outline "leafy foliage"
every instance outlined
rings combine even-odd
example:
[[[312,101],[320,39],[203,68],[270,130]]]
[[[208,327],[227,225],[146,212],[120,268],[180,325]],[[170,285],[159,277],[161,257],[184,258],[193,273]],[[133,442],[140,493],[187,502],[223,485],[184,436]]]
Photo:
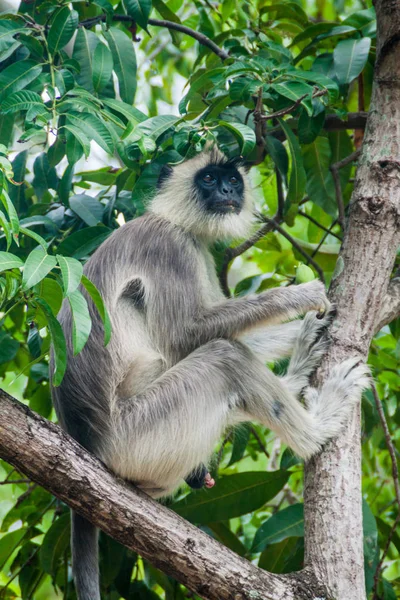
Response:
[[[247,253],[245,267],[231,269],[229,284],[240,295],[294,282],[301,261],[320,268],[328,282],[335,266],[341,235],[334,182],[330,167],[355,151],[355,140],[350,130],[329,130],[331,119],[369,108],[377,29],[373,7],[359,10],[355,2],[319,1],[315,10],[307,0],[275,2],[261,0],[184,3],[180,0],[128,0],[121,4],[115,0],[63,1],[22,2],[18,12],[0,14],[0,376],[4,387],[46,418],[53,418],[49,389],[48,360],[50,341],[55,349],[54,383],[61,382],[66,366],[66,340],[56,317],[64,298],[71,304],[73,320],[72,340],[75,354],[82,350],[92,329],[88,305],[92,301],[103,321],[105,345],[111,337],[110,321],[98,290],[81,272],[85,260],[120,224],[142,214],[164,163],[177,163],[199,152],[208,141],[215,141],[230,156],[241,156],[252,169],[258,211],[266,218],[274,217],[290,236],[270,231]],[[219,483],[212,491],[181,492],[170,506],[233,550],[275,573],[286,573],[303,567],[302,464],[261,427],[243,427],[222,443],[213,471]],[[8,480],[0,488],[0,598],[74,599],[69,552],[69,515],[66,506],[56,504],[50,495],[0,462],[0,479]],[[389,458],[371,395],[364,398],[364,533],[366,585],[370,593],[377,563],[395,516]],[[103,534],[100,539],[103,598],[185,598],[184,588]],[[399,443],[399,322],[384,329],[373,342],[370,359],[395,439]],[[400,537],[394,533],[377,592],[387,600],[400,593]],[[204,34],[229,56],[225,60],[190,35],[153,24],[159,17]],[[345,208],[351,195],[354,165],[349,164],[339,172]],[[215,248],[216,263],[221,265],[223,248]],[[184,94],[176,94],[182,77],[186,84]],[[301,264],[298,278],[310,275]]]

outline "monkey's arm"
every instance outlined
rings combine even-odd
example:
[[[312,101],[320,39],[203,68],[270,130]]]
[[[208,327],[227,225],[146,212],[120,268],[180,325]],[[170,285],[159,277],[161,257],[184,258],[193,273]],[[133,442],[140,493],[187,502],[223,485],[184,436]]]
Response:
[[[325,289],[322,283],[316,280],[309,283],[283,288],[276,288],[252,297],[246,297],[228,300],[223,303],[214,305],[209,308],[202,309],[185,328],[185,333],[188,337],[188,343],[192,341],[197,345],[201,345],[215,338],[234,338],[261,324],[274,324],[294,318],[311,310],[328,311],[330,304],[325,294]]]

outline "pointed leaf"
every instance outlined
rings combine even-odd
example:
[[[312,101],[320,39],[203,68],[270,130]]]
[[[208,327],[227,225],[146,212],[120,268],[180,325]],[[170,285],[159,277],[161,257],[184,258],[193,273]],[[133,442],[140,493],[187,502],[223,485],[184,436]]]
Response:
[[[98,225],[98,226],[85,228],[70,235],[58,246],[58,253],[65,256],[71,256],[77,259],[82,258],[87,256],[103,242],[112,232],[112,230],[102,225]]]
[[[78,194],[70,197],[69,202],[70,207],[88,226],[96,226],[102,220],[104,209],[104,207],[97,199],[85,194]]]
[[[73,258],[67,257],[57,254],[56,257],[61,270],[62,277],[64,290],[64,295],[67,296],[73,292],[77,289],[80,283],[83,272],[83,267],[81,263],[77,260]]]
[[[86,300],[82,294],[77,290],[68,295],[68,299],[71,307],[73,322],[72,338],[73,348],[73,353],[75,357],[84,347],[89,337],[92,325],[88,307]]]
[[[12,64],[4,69],[0,74],[0,101],[1,101],[8,96],[22,89],[39,76],[42,71],[42,67],[32,60],[23,60]]]
[[[51,526],[46,533],[42,542],[39,554],[41,566],[45,572],[51,575],[56,576],[60,561],[64,558],[65,552],[69,546],[70,528],[70,517],[69,513],[61,515]]]
[[[256,138],[255,133],[250,127],[241,123],[234,123],[223,121],[219,121],[219,124],[229,130],[238,140],[241,145],[241,156],[245,156],[251,152],[255,146],[256,142]]]
[[[0,251],[0,271],[4,271],[9,269],[18,268],[24,266],[23,262],[20,258],[15,255],[11,253]]]
[[[67,362],[67,351],[65,337],[61,325],[55,317],[50,307],[44,299],[40,298],[36,298],[36,302],[42,310],[46,318],[48,328],[51,336],[54,352],[54,359],[55,367],[52,376],[52,384],[58,387],[61,383],[65,373]]]
[[[113,154],[114,150],[114,145],[112,137],[106,126],[99,118],[92,114],[86,113],[72,112],[72,111],[67,114],[68,124],[74,125],[83,132],[89,139],[93,139],[101,148],[110,154]]]
[[[262,506],[279,492],[288,480],[290,473],[285,471],[266,472],[247,472],[221,477],[211,490],[201,490],[190,494],[183,499],[173,504],[170,508],[188,520],[200,524],[227,520],[254,511]]]
[[[281,126],[284,132],[289,145],[292,162],[287,197],[287,201],[292,204],[298,204],[303,197],[306,185],[306,174],[304,169],[300,146],[297,139],[288,125],[283,119],[278,119]]]
[[[79,28],[75,41],[73,52],[73,58],[79,63],[80,71],[76,76],[77,83],[90,92],[94,92],[93,81],[93,60],[95,49],[99,41],[97,35],[93,32],[83,27]]]
[[[133,17],[136,22],[145,30],[147,30],[147,25],[150,13],[152,6],[151,0],[124,0],[124,4],[126,8],[128,14]]]
[[[12,231],[15,239],[19,232],[20,226],[18,216],[14,206],[8,194],[4,188],[0,193],[0,198],[5,208],[10,221]]]
[[[40,281],[57,265],[56,257],[48,255],[41,247],[32,251],[28,256],[26,260],[23,275],[22,285],[25,290],[29,289]]]
[[[80,128],[75,126],[68,123],[68,124],[64,125],[63,129],[67,130],[72,137],[76,139],[79,144],[81,148],[80,152],[79,159],[83,152],[86,158],[90,155],[90,142],[86,135]],[[69,159],[69,152],[71,152],[71,146],[68,150],[68,145],[69,137],[67,133],[67,155]],[[75,155],[72,157],[75,158]]]
[[[110,29],[104,34],[112,54],[114,65],[114,69],[118,79],[120,96],[123,101],[131,105],[134,99],[137,85],[136,76],[137,67],[135,51],[131,39],[121,30],[111,26]]]
[[[22,110],[27,110],[33,106],[36,105],[36,106],[45,108],[42,100],[38,93],[26,90],[21,90],[10,95],[1,103],[0,108],[0,112],[4,114],[16,112]]]
[[[307,182],[306,189],[310,199],[331,216],[336,216],[337,208],[334,184],[332,175],[329,169],[331,158],[331,153],[329,141],[327,138],[320,136],[315,139],[314,142],[303,147],[303,152],[304,166],[307,176]]]
[[[368,56],[371,44],[371,40],[368,36],[360,39],[349,39],[340,41],[333,52],[334,66],[336,76],[340,84],[349,84],[361,73],[368,59]]]
[[[113,59],[110,51],[104,43],[99,43],[96,48],[94,54],[92,69],[93,82],[94,90],[97,92],[101,91],[108,83],[112,74],[113,66]]]
[[[82,283],[92,300],[95,305],[102,320],[104,328],[104,343],[105,347],[109,342],[111,337],[111,324],[107,309],[99,292],[95,285],[84,275],[82,277]]]
[[[57,11],[56,11],[53,17],[48,35],[48,42],[49,50],[54,53],[64,48],[65,45],[69,42],[78,26],[78,13],[74,10],[71,11],[68,6],[64,6]]]
[[[134,135],[138,134],[142,134],[144,136],[151,136],[155,141],[164,133],[174,125],[174,124],[180,119],[172,115],[162,115],[150,118],[142,122],[136,127],[135,126]]]
[[[270,517],[256,532],[251,550],[252,553],[262,552],[268,544],[277,543],[289,537],[302,537],[304,534],[304,509],[303,504],[295,504],[279,511]]]

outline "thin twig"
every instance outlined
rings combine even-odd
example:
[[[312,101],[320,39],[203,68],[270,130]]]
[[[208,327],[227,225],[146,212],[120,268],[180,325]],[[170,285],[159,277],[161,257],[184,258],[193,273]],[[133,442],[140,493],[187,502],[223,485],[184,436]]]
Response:
[[[400,488],[399,475],[396,456],[396,451],[391,436],[384,412],[383,406],[378,394],[375,383],[371,382],[371,387],[384,434],[386,443],[391,460],[392,466],[392,476],[394,484],[396,500],[398,507],[397,515],[390,531],[380,560],[377,566],[374,577],[373,596],[373,600],[378,600],[379,598],[377,591],[379,580],[379,576],[381,572],[383,563],[388,551],[394,532],[395,532],[400,521]]]
[[[230,295],[230,291],[227,282],[227,275],[229,266],[232,261],[233,260],[245,252],[253,246],[269,232],[273,230],[274,226],[269,223],[266,223],[249,238],[237,246],[226,250],[220,271],[219,280],[224,293],[228,298]]]
[[[315,249],[312,253],[311,256],[312,258],[317,254],[324,243],[326,239],[331,232],[329,229],[328,229]],[[332,228],[337,224],[338,220],[337,219],[332,223],[331,228]]]
[[[361,150],[357,150],[351,154],[343,159],[331,165],[330,168],[334,181],[335,187],[335,191],[339,214],[338,221],[343,230],[345,226],[344,199],[343,198],[339,174],[339,170],[356,160],[357,160],[360,154]]]
[[[27,479],[24,479],[8,480],[7,479],[3,481],[0,481],[0,485],[15,484],[27,484],[31,483],[31,480]]]
[[[202,45],[207,47],[224,61],[229,57],[229,53],[222,49],[209,38],[202,33],[194,30],[184,25],[170,21],[150,18],[147,23],[153,26],[162,27],[183,33],[195,39]],[[79,23],[80,27],[90,28],[98,23],[106,21],[106,15],[104,14],[84,20]],[[112,21],[134,23],[135,19],[129,15],[116,14],[112,16]]]
[[[294,111],[301,103],[305,99],[310,95],[307,93],[298,98],[292,105],[286,108],[277,111],[273,113],[262,115],[260,117],[261,120],[268,120],[280,117],[290,113]],[[323,90],[317,90],[312,93],[311,98],[316,98],[327,94],[327,90],[325,89]]]
[[[299,209],[298,214],[306,218],[318,227],[331,235],[341,241],[343,241],[341,237],[335,233],[331,231],[331,229],[326,227],[320,223],[313,217],[305,212],[304,212],[300,210]],[[332,227],[338,221],[336,221],[330,226]]]
[[[319,277],[323,283],[325,283],[325,279],[323,271],[319,265],[314,260],[300,245],[292,236],[275,221],[267,217],[263,217],[263,219],[272,224],[274,229],[275,229],[288,240],[295,249],[305,258],[306,262],[312,265],[317,272]]]
[[[257,442],[261,451],[265,454],[267,458],[270,458],[270,455],[266,449],[260,437],[254,427],[251,426],[250,429],[251,434],[253,435]]]

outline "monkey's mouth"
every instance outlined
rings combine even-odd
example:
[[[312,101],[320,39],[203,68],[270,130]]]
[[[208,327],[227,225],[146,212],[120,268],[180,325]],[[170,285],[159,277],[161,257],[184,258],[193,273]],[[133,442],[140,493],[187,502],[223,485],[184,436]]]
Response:
[[[220,214],[239,214],[241,208],[240,204],[236,201],[231,199],[223,202],[216,202],[213,206],[213,212]]]

